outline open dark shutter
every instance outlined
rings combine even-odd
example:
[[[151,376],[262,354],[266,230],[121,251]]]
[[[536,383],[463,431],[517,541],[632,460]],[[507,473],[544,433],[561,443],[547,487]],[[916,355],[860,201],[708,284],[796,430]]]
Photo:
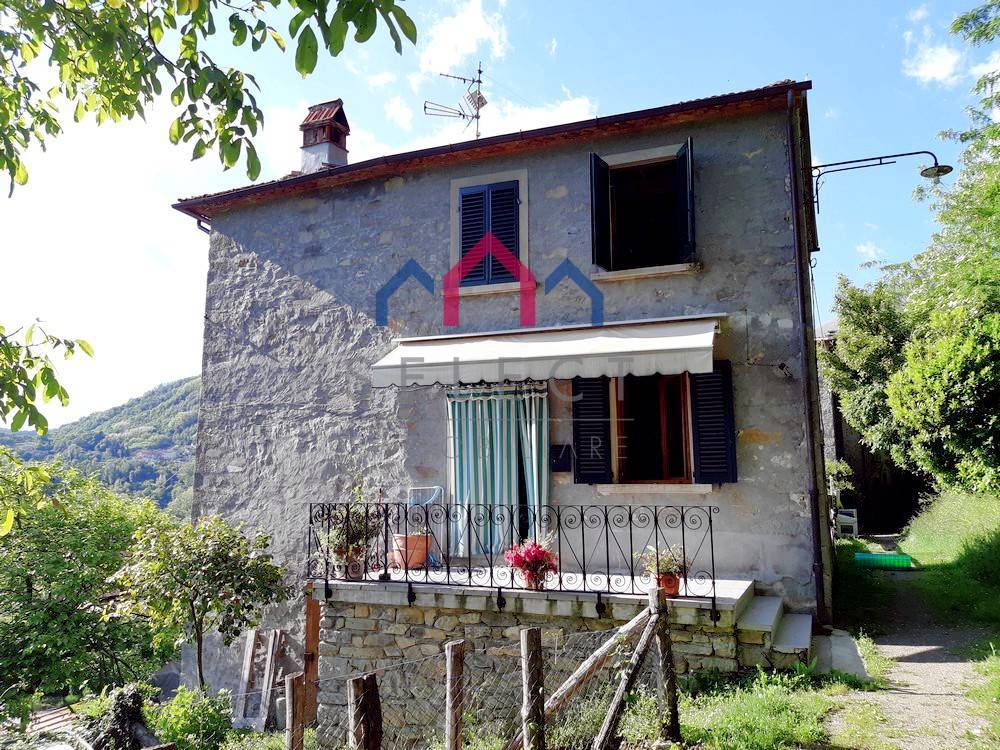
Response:
[[[519,187],[517,181],[493,184],[489,186],[489,229],[510,253],[519,259]],[[499,283],[516,281],[515,275],[496,259],[492,258],[489,283]]]
[[[594,264],[606,270],[612,270],[611,245],[611,216],[610,171],[609,165],[595,153],[591,153],[591,187],[592,209],[592,260]]]
[[[677,262],[692,262],[695,258],[695,218],[693,184],[693,140],[689,138],[677,153],[676,189],[675,193],[678,197],[676,205],[677,217],[676,221],[678,246],[677,257]]]
[[[465,188],[460,191],[460,250],[463,257],[476,246],[485,234],[488,226],[487,203],[487,189],[483,186],[471,188]],[[487,283],[487,264],[483,262],[478,264],[473,270],[463,276],[460,282],[461,286],[482,284]]]
[[[608,381],[607,377],[579,378],[572,379],[573,409],[574,482],[580,484],[598,484],[611,482],[610,410]]]
[[[734,414],[731,366],[729,361],[716,361],[713,373],[690,374],[694,470],[694,482],[704,484],[717,484],[735,482],[737,478],[736,463]]]

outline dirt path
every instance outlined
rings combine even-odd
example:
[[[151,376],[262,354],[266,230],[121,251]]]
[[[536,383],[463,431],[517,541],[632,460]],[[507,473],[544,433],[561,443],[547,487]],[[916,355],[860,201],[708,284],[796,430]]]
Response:
[[[909,583],[910,578],[920,573],[899,572],[890,574],[894,581],[894,596],[885,620],[887,633],[874,638],[878,651],[895,662],[888,676],[890,688],[882,691],[852,694],[848,699],[874,703],[885,717],[886,725],[881,735],[885,747],[897,746],[902,750],[964,750],[977,747],[976,739],[986,726],[986,720],[972,713],[973,704],[965,695],[970,686],[981,679],[974,667],[961,653],[961,649],[988,635],[987,630],[932,622],[926,604]]]

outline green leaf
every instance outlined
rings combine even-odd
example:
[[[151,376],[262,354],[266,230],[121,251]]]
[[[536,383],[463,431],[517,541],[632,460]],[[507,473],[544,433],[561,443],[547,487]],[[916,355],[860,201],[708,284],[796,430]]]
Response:
[[[13,508],[8,508],[6,514],[5,518],[2,524],[0,524],[0,537],[8,535],[13,527],[16,514]]]
[[[295,66],[297,70],[303,78],[310,74],[315,68],[317,62],[318,52],[318,43],[314,32],[311,26],[307,25],[303,29],[298,39],[298,43],[295,58]]]
[[[202,139],[198,139],[193,150],[192,156],[192,160],[196,160],[202,158],[207,151],[207,146],[206,142]]]
[[[327,45],[330,52],[333,56],[337,56],[343,50],[348,30],[347,22],[345,20],[339,8],[334,14],[331,20],[329,28],[329,36],[327,40]]]
[[[286,45],[284,40],[278,32],[274,28],[269,27],[268,32],[271,37],[274,41],[277,46],[284,52],[286,49]]]
[[[361,13],[354,21],[356,28],[355,41],[359,43],[367,42],[373,35],[377,27],[377,15],[374,5],[366,5]]]
[[[13,177],[14,182],[19,185],[25,185],[28,180],[28,173],[26,167],[23,162],[15,157],[15,169]]]
[[[247,151],[247,175],[251,181],[256,181],[260,174],[261,169],[261,165],[255,148],[252,144],[248,142]]]
[[[171,94],[171,101],[174,106],[179,106],[183,102],[184,96],[184,83],[183,81],[175,87]]]
[[[395,4],[388,10],[394,17],[400,29],[409,41],[415,45],[417,42],[417,29],[415,24],[402,8],[397,4]]]
[[[386,12],[380,9],[379,12],[382,16],[393,40],[395,49],[398,54],[402,54],[402,42],[398,32],[395,27],[392,20]]]
[[[27,409],[21,409],[14,417],[10,425],[11,432],[17,432],[22,428],[27,418],[28,414]]]
[[[304,11],[300,11],[290,20],[288,28],[289,34],[293,39],[296,36],[303,23],[310,18],[310,13]]]
[[[81,339],[77,339],[76,343],[88,356],[93,357],[94,355],[94,351],[90,343],[85,340]]]
[[[224,166],[228,169],[235,165],[239,160],[242,141],[238,140],[226,143],[222,143],[221,154]]]
[[[176,145],[180,140],[183,124],[181,118],[177,117],[171,124],[169,133],[170,142]]]

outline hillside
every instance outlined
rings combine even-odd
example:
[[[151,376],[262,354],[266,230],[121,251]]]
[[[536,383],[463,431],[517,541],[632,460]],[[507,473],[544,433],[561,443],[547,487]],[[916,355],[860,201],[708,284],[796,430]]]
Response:
[[[183,507],[190,507],[194,466],[194,447],[200,391],[200,377],[193,377],[160,386],[118,407],[92,414],[77,421],[51,430],[41,438],[33,432],[12,433],[0,428],[0,443],[11,447],[26,460],[43,461],[59,460],[86,473],[94,473],[107,485],[120,492],[152,498],[164,507],[173,501],[173,508],[183,515]]]

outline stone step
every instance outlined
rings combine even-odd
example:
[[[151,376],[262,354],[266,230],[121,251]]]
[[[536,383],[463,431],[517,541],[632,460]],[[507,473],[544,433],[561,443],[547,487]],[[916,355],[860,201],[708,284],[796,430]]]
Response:
[[[779,653],[790,654],[801,654],[808,655],[810,649],[812,636],[812,616],[808,614],[802,614],[784,613],[779,622],[771,644],[772,650]]]
[[[751,631],[773,633],[781,618],[783,607],[783,601],[781,597],[765,596],[754,596],[737,621],[737,629],[741,631]]]

